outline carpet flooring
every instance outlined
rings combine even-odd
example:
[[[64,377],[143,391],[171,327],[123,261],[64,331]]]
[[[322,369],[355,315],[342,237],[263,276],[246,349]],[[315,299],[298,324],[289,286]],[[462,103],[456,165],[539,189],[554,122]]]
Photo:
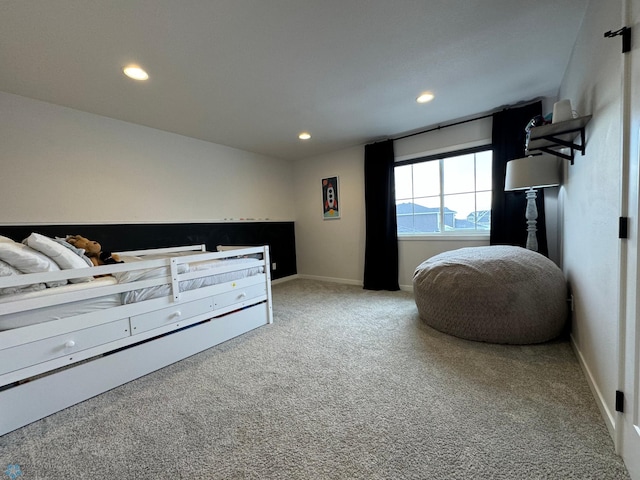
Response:
[[[273,286],[274,324],[256,330],[0,437],[0,478],[6,466],[19,466],[22,479],[561,479],[629,479],[622,460],[614,452],[613,443],[568,341],[560,340],[539,345],[509,346],[472,342],[439,333],[420,322],[412,295],[406,292],[372,292],[353,286],[298,279]]]

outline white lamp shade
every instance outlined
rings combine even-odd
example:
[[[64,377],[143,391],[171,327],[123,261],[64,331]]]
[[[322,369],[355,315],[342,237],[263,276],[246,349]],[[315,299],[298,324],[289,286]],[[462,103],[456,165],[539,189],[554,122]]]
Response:
[[[560,184],[560,159],[555,156],[544,154],[543,155],[531,156],[508,161],[506,167],[505,191],[519,190],[523,190],[531,188],[542,188],[556,186]]]

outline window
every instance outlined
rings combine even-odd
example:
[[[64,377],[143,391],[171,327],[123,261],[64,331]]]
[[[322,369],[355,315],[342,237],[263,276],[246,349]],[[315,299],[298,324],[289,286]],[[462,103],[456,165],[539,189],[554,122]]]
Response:
[[[490,229],[491,203],[491,183],[492,150],[475,149],[401,162],[395,168],[396,211],[399,236],[426,234],[488,233]]]

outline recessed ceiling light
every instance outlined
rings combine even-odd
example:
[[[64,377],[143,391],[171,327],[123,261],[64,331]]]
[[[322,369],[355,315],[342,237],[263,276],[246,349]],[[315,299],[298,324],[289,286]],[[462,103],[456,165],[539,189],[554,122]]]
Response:
[[[419,103],[427,103],[434,99],[434,95],[429,92],[425,92],[418,96],[416,100]]]
[[[299,140],[300,139],[303,140],[307,140],[311,138],[311,137],[310,133],[306,132],[303,132],[298,135]]]
[[[148,80],[149,76],[143,69],[136,65],[130,65],[123,68],[123,73],[129,77],[133,79],[142,81],[143,80]]]

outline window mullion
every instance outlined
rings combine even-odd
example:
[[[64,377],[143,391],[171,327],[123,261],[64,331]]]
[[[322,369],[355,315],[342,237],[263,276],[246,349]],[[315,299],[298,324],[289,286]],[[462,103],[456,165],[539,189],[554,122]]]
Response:
[[[440,216],[439,221],[440,229],[440,233],[445,233],[444,210],[444,160],[440,158],[439,163],[440,190]]]
[[[412,231],[415,232],[416,230],[415,209],[415,184],[414,171],[414,167],[412,164],[411,169],[411,188],[412,210],[412,221],[411,223],[412,227]]]
[[[473,158],[474,158],[473,166],[474,164],[474,213],[473,217],[474,221],[474,231],[477,231],[478,227],[478,212],[477,193],[478,189],[477,180],[477,156],[474,152]]]

